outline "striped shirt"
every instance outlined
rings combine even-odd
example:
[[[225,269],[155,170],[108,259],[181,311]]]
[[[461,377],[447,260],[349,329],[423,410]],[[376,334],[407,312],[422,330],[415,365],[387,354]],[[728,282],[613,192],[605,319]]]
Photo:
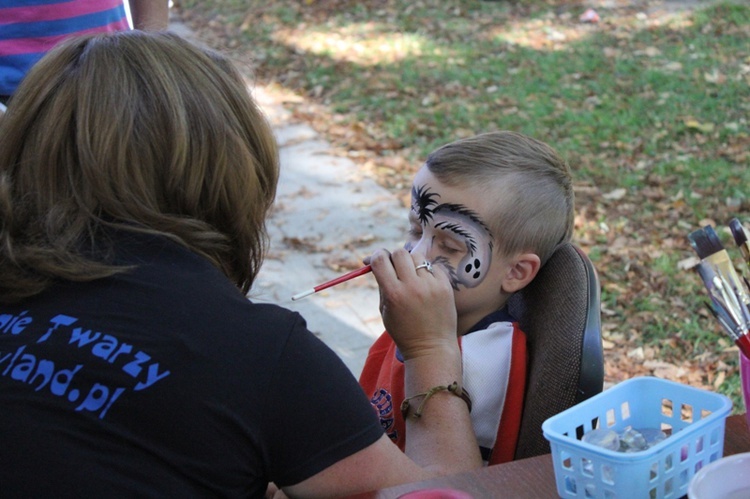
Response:
[[[123,0],[0,0],[0,95],[11,95],[29,69],[52,47],[68,37],[90,33],[126,30],[130,28]]]

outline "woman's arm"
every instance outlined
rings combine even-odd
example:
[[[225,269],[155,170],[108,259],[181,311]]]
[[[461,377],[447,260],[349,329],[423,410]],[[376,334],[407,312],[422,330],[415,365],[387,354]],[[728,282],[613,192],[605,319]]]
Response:
[[[401,249],[389,254],[383,251],[374,254],[370,261],[381,291],[381,312],[386,329],[397,344],[405,362],[405,397],[426,392],[436,386],[445,386],[457,381],[459,390],[462,382],[462,366],[457,331],[457,319],[453,292],[447,275],[441,266],[434,267],[432,273],[425,269],[415,269],[417,262],[406,250]],[[461,471],[481,467],[482,463],[466,403],[459,397],[447,391],[438,391],[425,403],[422,417],[416,418],[412,415],[422,399],[416,398],[406,419],[406,454],[422,467],[438,474]]]
[[[372,445],[343,459],[315,475],[293,486],[283,488],[284,493],[292,497],[321,497],[344,496],[409,482],[419,481],[439,475],[479,468],[482,463],[466,403],[459,397],[445,391],[439,391],[426,402],[421,418],[416,419],[410,415],[406,419],[408,437],[405,455],[384,435]],[[461,358],[456,331],[456,314],[452,290],[447,277],[442,270],[435,268],[431,274],[425,269],[416,270],[412,256],[403,249],[390,254],[383,251],[375,252],[370,262],[381,291],[381,311],[386,328],[397,344],[405,360],[405,389],[407,397],[424,392],[435,386],[462,382]],[[414,407],[422,401],[416,398]]]

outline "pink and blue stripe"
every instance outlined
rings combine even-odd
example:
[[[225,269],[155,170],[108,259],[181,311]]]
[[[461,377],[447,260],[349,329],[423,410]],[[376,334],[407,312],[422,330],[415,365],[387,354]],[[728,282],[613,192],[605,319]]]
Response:
[[[129,26],[124,6],[122,0],[0,0],[0,95],[11,95],[30,67],[34,64],[52,47],[68,37],[90,33],[128,30]]]

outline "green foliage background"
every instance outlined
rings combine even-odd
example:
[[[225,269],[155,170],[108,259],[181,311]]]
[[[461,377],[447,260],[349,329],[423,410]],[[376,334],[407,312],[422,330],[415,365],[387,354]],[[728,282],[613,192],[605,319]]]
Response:
[[[421,160],[434,148],[463,136],[498,129],[513,129],[553,144],[569,161],[576,177],[577,211],[576,240],[595,261],[602,283],[604,334],[607,357],[607,381],[613,383],[636,375],[652,374],[728,393],[742,411],[736,350],[705,309],[707,294],[692,269],[695,257],[685,236],[705,224],[715,225],[742,273],[748,273],[725,226],[732,217],[750,223],[750,155],[750,6],[737,2],[707,2],[699,9],[679,9],[680,1],[658,7],[636,0],[618,9],[598,9],[599,23],[582,23],[583,3],[563,0],[532,1],[418,0],[358,2],[346,0],[314,1],[183,0],[176,6],[185,20],[211,45],[228,53],[252,73],[257,82],[294,94],[288,105],[298,117],[309,122],[383,184],[401,195]]]

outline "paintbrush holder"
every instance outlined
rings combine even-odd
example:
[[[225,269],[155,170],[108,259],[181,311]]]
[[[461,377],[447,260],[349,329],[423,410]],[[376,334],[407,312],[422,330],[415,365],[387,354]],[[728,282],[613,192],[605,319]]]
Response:
[[[750,408],[750,359],[741,351],[739,352],[740,364],[741,381],[746,412],[746,419],[749,429],[750,427],[750,412],[748,412],[748,408]]]

